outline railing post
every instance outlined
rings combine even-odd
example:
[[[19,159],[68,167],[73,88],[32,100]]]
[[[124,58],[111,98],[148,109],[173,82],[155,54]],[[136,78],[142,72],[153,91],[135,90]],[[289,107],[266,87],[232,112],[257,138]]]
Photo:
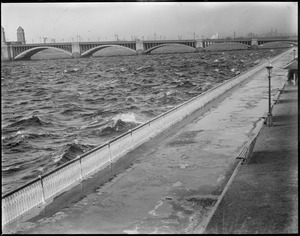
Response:
[[[82,181],[83,180],[82,167],[81,160],[81,156],[79,156],[79,160],[80,170],[80,180]]]
[[[149,140],[152,139],[152,129],[150,123],[151,122],[148,122],[149,126]]]
[[[132,130],[130,128],[129,133],[130,131],[131,143],[131,149],[133,149],[133,141],[132,134]]]
[[[163,116],[164,123],[163,132],[165,130],[167,126],[167,121],[165,113]]]
[[[107,144],[109,149],[109,154],[110,168],[110,172],[112,172],[112,156],[110,147],[110,143],[108,140]]]
[[[43,203],[46,203],[45,198],[44,188],[42,176],[43,175],[39,175],[40,181],[41,181],[42,193],[42,199]]]

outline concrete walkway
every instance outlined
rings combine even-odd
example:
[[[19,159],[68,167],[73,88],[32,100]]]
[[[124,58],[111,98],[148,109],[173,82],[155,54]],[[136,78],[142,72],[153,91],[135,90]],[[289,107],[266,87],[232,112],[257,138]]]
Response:
[[[252,138],[258,131],[256,125],[267,109],[268,103],[268,86],[267,71],[263,71],[249,82],[238,88],[217,104],[204,114],[196,113],[180,124],[131,152],[122,158],[123,162],[134,160],[131,166],[103,185],[103,176],[92,178],[87,186],[92,187],[92,191],[88,191],[84,183],[74,190],[67,193],[70,199],[79,195],[80,199],[70,203],[67,207],[60,209],[63,202],[47,208],[37,217],[28,221],[19,221],[3,232],[16,233],[83,233],[191,233],[195,228],[210,212],[219,197],[226,182],[237,162],[236,158],[244,144]],[[291,51],[273,64],[272,81],[272,97],[282,88],[286,80],[287,71],[281,68],[293,59],[293,52]],[[117,170],[122,163],[111,167]],[[55,202],[59,202],[58,198]]]
[[[298,126],[298,86],[288,85],[281,96],[279,102],[274,106],[273,113],[273,127],[263,127],[257,139],[253,154],[247,163],[242,168],[235,178],[217,210],[211,220],[206,230],[206,233],[213,233],[232,234],[236,233],[257,234],[273,234],[298,233]]]

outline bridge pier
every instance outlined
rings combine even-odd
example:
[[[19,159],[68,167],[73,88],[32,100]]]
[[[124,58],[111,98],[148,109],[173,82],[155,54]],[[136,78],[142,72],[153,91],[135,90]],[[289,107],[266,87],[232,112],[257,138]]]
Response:
[[[144,45],[143,41],[142,41],[138,39],[136,41],[136,54],[144,54],[145,49],[144,51]]]
[[[81,57],[81,52],[79,42],[72,42],[72,56],[73,58],[77,58]]]
[[[196,50],[196,52],[204,51],[204,43],[202,39],[197,39],[196,42],[195,46]]]
[[[1,61],[11,61],[13,60],[13,56],[12,49],[11,45],[6,44],[2,44],[1,47]]]
[[[258,43],[257,39],[252,39],[251,42],[251,49],[257,49],[258,47]]]

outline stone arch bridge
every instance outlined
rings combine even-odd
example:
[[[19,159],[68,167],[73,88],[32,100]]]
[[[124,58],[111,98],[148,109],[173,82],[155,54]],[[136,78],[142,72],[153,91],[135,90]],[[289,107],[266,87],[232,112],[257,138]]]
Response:
[[[229,44],[231,45],[235,44],[241,46],[245,49],[256,48],[263,45],[278,42],[285,42],[294,45],[298,45],[298,39],[282,38],[261,38],[257,39],[247,38],[241,39],[214,39],[170,40],[151,40],[143,41],[139,40],[133,41],[114,41],[92,42],[47,43],[31,44],[10,44],[8,43],[1,46],[1,60],[28,60],[35,54],[43,50],[50,49],[55,49],[63,52],[75,58],[82,57],[90,57],[96,52],[105,48],[112,47],[120,47],[125,48],[137,54],[147,54],[156,49],[159,48],[172,45],[183,45],[195,49],[195,52],[212,49],[216,44],[225,46]]]

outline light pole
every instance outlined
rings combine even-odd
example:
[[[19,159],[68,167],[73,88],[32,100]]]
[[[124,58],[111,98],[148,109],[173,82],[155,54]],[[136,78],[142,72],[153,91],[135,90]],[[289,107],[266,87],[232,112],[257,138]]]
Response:
[[[272,124],[272,119],[271,104],[271,74],[273,66],[272,66],[270,62],[269,64],[266,68],[268,71],[269,87],[269,108],[267,120],[267,126],[270,127],[274,124]]]
[[[294,58],[295,60],[296,51],[295,47],[293,50],[294,54]]]

